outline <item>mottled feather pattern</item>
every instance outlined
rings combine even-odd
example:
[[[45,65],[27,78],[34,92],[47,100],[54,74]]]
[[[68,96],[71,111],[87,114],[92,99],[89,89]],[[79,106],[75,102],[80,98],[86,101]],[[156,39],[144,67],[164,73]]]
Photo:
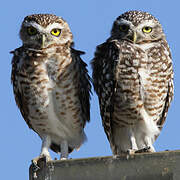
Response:
[[[126,12],[119,16],[116,20],[116,22],[121,19],[123,19],[133,23],[133,24],[137,26],[139,24],[147,20],[152,20],[159,24],[159,21],[153,16],[147,12],[139,11],[130,11]]]
[[[100,109],[102,120],[103,126],[108,139],[110,141],[111,147],[111,148],[115,148],[113,146],[112,129],[111,125],[112,121],[112,114],[114,110],[113,101],[114,92],[116,91],[116,83],[114,75],[115,77],[116,66],[118,62],[119,52],[119,50],[113,41],[109,43],[104,43],[100,45],[97,47],[94,59],[92,60],[93,76],[92,74],[94,88],[99,98]]]
[[[151,52],[148,57],[157,60],[156,62],[146,62],[145,57],[140,54],[145,53],[140,49],[137,48],[135,52],[138,58],[141,56],[141,62],[135,58],[135,56],[132,52],[131,45],[128,42],[121,43],[117,41],[113,41],[111,42],[107,42],[102,45],[98,46],[95,56],[92,62],[93,74],[93,82],[95,90],[99,96],[99,100],[104,129],[106,133],[111,145],[112,150],[116,155],[116,147],[113,142],[113,134],[112,123],[122,127],[129,125],[133,125],[140,118],[136,109],[137,107],[141,108],[143,104],[150,116],[154,116],[154,120],[157,124],[160,129],[161,129],[166,117],[169,106],[173,96],[173,75],[171,59],[169,58],[170,54],[169,49],[166,49],[169,54],[161,54],[160,57],[161,57],[167,60],[162,63],[160,60],[158,65],[158,58],[154,56],[160,56],[157,51],[159,47],[159,52],[165,52],[161,50],[161,49],[164,42],[162,42],[162,46],[157,46],[157,49],[153,54],[153,48],[149,50]],[[143,91],[147,91],[150,93],[142,96],[140,91],[141,81],[137,72],[137,69],[143,68],[147,69],[147,65],[151,70],[152,74],[148,77],[147,81],[152,84],[147,84]],[[125,94],[129,101],[133,103],[136,101],[140,103],[130,106],[127,111],[127,108],[122,99]],[[158,68],[160,73],[161,71],[160,77],[164,78],[160,80],[152,73]],[[164,85],[165,81],[163,80],[167,80],[168,84]],[[158,84],[161,80],[163,84]],[[150,88],[154,84],[154,89]],[[160,100],[163,104],[159,104]],[[135,76],[133,78],[133,71]],[[124,50],[127,45],[126,51]],[[128,44],[129,44],[129,51],[128,48]],[[129,119],[131,121],[126,121]],[[132,59],[131,54],[133,57]],[[140,94],[137,96],[135,95]]]
[[[163,40],[154,48],[149,49],[148,58],[152,60],[153,59],[157,61],[151,61],[151,66],[149,62],[149,66],[150,65],[152,70],[149,78],[148,81],[150,81],[154,87],[154,89],[149,89],[150,93],[152,93],[151,96],[156,96],[158,100],[163,102],[158,107],[158,103],[154,104],[154,109],[150,108],[148,108],[148,101],[147,104],[147,111],[149,111],[149,114],[153,115],[154,114],[159,114],[159,117],[155,120],[159,128],[162,129],[162,127],[165,121],[167,114],[168,109],[172,100],[174,93],[174,88],[173,81],[174,75],[173,70],[171,57],[171,53],[168,45],[166,41],[164,40]],[[156,73],[157,74],[159,75],[157,77]],[[156,76],[156,79],[153,77]],[[161,97],[161,99],[158,98]]]
[[[167,116],[167,112],[173,97],[173,74],[171,54],[161,26],[157,19],[148,13],[139,11],[129,11],[119,16],[115,21],[113,25],[110,38],[104,43],[98,46],[96,50],[94,59],[92,60],[93,78],[93,82],[94,88],[99,98],[101,114],[104,129],[110,143],[112,151],[114,155],[126,152],[130,149],[142,149],[148,146],[151,152],[155,151],[152,145],[158,136]],[[144,33],[143,28],[144,27],[152,28],[149,33]],[[128,27],[126,30],[120,30],[120,26]]]
[[[43,27],[46,27],[50,24],[52,24],[56,22],[57,23],[62,23],[64,20],[63,19],[58,17],[58,16],[50,14],[33,14],[28,16],[27,15],[24,19],[24,22],[31,22],[31,21],[35,22]]]
[[[27,102],[23,91],[19,87],[18,80],[19,76],[27,78],[26,77],[27,75],[24,71],[24,74],[21,74],[21,72],[18,67],[18,66],[21,62],[20,61],[20,57],[26,57],[27,52],[24,52],[24,48],[22,47],[17,49],[16,49],[10,53],[14,54],[12,61],[12,66],[11,81],[13,85],[13,89],[15,96],[15,100],[18,107],[19,108],[24,119],[30,128],[32,129],[32,126],[28,117],[29,111],[27,107]],[[25,81],[24,83],[26,83]]]
[[[29,117],[29,111],[28,104],[31,104],[33,106],[40,106],[36,102],[37,100],[33,98],[34,94],[28,95],[30,90],[33,90],[36,94],[43,95],[44,88],[48,91],[52,91],[52,88],[47,86],[46,83],[49,79],[39,79],[39,77],[46,73],[44,68],[39,68],[41,63],[46,59],[51,57],[51,55],[41,51],[37,51],[29,50],[24,47],[17,49],[13,52],[14,56],[12,63],[13,67],[12,74],[12,82],[14,85],[14,90],[16,102],[18,106],[21,110],[23,116],[30,128],[36,131],[38,130],[32,126]],[[76,84],[74,88],[77,87],[77,94],[80,100],[81,106],[80,104],[79,110],[72,109],[75,113],[75,117],[74,122],[78,117],[78,111],[80,116],[81,114],[83,119],[77,121],[78,123],[77,125],[85,126],[86,121],[90,121],[90,102],[89,104],[91,86],[89,82],[90,78],[87,73],[86,64],[81,60],[79,51],[73,50],[69,48],[69,52],[72,52],[72,55],[69,55],[69,59],[73,58],[73,62],[69,61],[71,64],[71,74],[75,70],[77,71],[77,75],[74,79],[79,77],[79,81],[77,78],[75,84]],[[47,62],[47,66],[49,77],[54,81],[58,81],[55,79],[59,79],[60,86],[63,85],[63,81],[67,79],[67,74],[68,70],[64,71],[63,68],[68,68],[67,60],[65,60],[67,57],[66,51],[64,51],[63,47],[57,47],[56,53],[59,53],[66,58],[57,64],[55,60],[52,64]],[[38,108],[30,117],[37,120],[39,116],[41,120],[42,119],[46,118],[45,112],[43,112]],[[42,127],[41,131],[47,131],[45,124],[40,121],[36,125]],[[61,147],[53,143],[51,146],[54,151],[59,152]],[[21,65],[20,69],[20,64],[19,57],[24,57],[25,61]],[[40,88],[36,89],[36,85],[33,89],[33,85],[30,84],[34,83],[38,83]],[[68,90],[68,84],[66,84],[67,88],[65,92],[70,93],[74,89]],[[42,100],[45,102],[41,102],[41,106],[46,106],[46,101]],[[55,94],[57,99],[60,98],[57,91]],[[21,76],[22,81],[19,82],[22,84],[18,84],[17,79],[21,80],[20,79]],[[61,110],[61,116],[66,115]],[[44,97],[47,98],[46,92]],[[67,93],[67,97],[71,98]],[[76,103],[73,100],[72,103]],[[80,112],[80,109],[82,109],[82,112]],[[73,150],[69,150],[70,153]],[[58,64],[60,66],[58,69]],[[35,115],[37,113],[38,117]]]
[[[117,68],[117,76],[119,83],[118,87],[122,89],[118,92],[121,94],[126,94],[126,98],[128,98],[130,102],[132,101],[137,102],[142,101],[142,103],[136,105],[139,107],[143,103],[145,108],[149,115],[153,116],[155,121],[159,121],[160,116],[161,116],[164,104],[167,94],[169,81],[172,81],[172,77],[168,77],[172,74],[172,64],[170,59],[167,54],[162,54],[163,50],[162,52],[163,43],[154,47],[149,49],[147,53],[149,59],[153,59],[154,61],[146,59],[146,54],[142,50],[131,46],[128,42],[123,42],[119,46],[122,50],[122,55],[119,57],[123,57],[119,62]],[[117,109],[122,108],[120,109],[125,109],[126,107],[124,104],[120,105],[123,101],[122,97],[117,95]],[[140,72],[146,70],[150,72],[145,80],[138,76]],[[131,111],[137,107],[133,106],[128,110]],[[128,52],[128,48],[124,51],[125,47],[130,47]],[[132,114],[136,114],[135,110]],[[142,59],[139,61],[139,57]],[[170,70],[166,69],[170,67]],[[159,104],[160,101],[163,104]],[[134,121],[135,116],[132,120]],[[158,58],[161,57],[162,59]],[[128,122],[131,123],[133,122]]]
[[[15,99],[23,117],[30,128],[34,130],[39,135],[42,140],[42,144],[40,156],[34,160],[36,163],[39,158],[45,157],[47,161],[51,159],[49,151],[49,148],[58,153],[61,153],[61,159],[67,159],[69,153],[75,149],[79,149],[82,144],[86,141],[86,135],[84,131],[85,123],[90,121],[90,97],[91,89],[90,78],[86,67],[86,63],[79,56],[84,53],[73,48],[73,36],[67,22],[60,17],[52,14],[34,14],[25,17],[20,30],[20,37],[23,43],[22,47],[18,48],[11,52],[14,55],[12,61],[12,71],[11,78]]]
[[[11,79],[16,103],[22,115],[29,127],[35,131],[42,139],[42,145],[40,157],[46,156],[49,161],[50,155],[48,151],[50,147],[54,152],[61,153],[61,159],[67,159],[69,153],[78,148],[87,140],[84,131],[85,123],[90,121],[90,105],[91,81],[98,96],[103,127],[111,146],[113,155],[118,155],[135,150],[149,149],[150,152],[154,152],[153,143],[159,135],[167,116],[168,110],[174,94],[172,56],[160,22],[153,16],[147,12],[137,11],[128,11],[121,15],[114,21],[110,36],[105,42],[97,46],[95,54],[91,63],[93,71],[92,76],[92,81],[88,74],[87,65],[80,57],[84,52],[73,49],[73,37],[70,29],[66,21],[56,15],[48,14],[35,14],[25,17],[20,30],[20,37],[23,43],[22,47],[18,48],[11,52],[13,54]]]
[[[81,106],[84,119],[84,123],[83,126],[85,126],[85,122],[88,121],[90,121],[90,100],[91,86],[90,82],[92,81],[88,73],[87,68],[86,70],[87,65],[80,57],[80,55],[84,54],[84,52],[75,50],[76,49],[71,48],[72,55],[76,61],[77,68],[79,72],[80,76],[79,77],[79,87],[78,85],[79,98],[81,102]]]

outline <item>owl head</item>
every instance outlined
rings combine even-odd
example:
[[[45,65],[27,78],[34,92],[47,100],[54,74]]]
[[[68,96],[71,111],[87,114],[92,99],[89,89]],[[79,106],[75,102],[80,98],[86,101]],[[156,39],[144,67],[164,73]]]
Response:
[[[165,38],[165,36],[163,32],[162,27],[158,20],[150,14],[146,12],[136,11],[129,11],[119,16],[115,21],[112,28],[111,35],[111,39],[127,40],[128,41],[132,43],[137,43],[137,44],[149,42],[157,41],[163,38]]]
[[[37,49],[41,49],[51,47],[51,45],[62,45],[68,43],[72,44],[73,40],[73,37],[69,27],[67,23],[61,18],[57,16],[50,14],[36,14],[25,17],[20,30],[20,37],[22,41],[24,46]]]

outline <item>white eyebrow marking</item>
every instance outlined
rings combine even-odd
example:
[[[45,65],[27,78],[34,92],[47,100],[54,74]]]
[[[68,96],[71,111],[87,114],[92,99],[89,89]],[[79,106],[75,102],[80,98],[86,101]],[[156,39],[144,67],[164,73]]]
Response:
[[[26,22],[25,21],[24,26],[28,26],[26,27],[31,26],[32,26],[38,30],[40,32],[46,32],[46,33],[51,31],[51,30],[55,28],[62,29],[64,28],[64,26],[58,23],[49,24],[46,28],[45,26],[45,28],[40,25],[37,23],[33,21],[31,22]]]

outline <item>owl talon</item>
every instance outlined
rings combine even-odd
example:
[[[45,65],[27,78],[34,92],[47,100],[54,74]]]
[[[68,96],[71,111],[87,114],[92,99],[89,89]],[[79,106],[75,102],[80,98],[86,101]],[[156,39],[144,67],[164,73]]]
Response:
[[[150,151],[151,147],[149,146],[146,147],[142,149],[138,149],[140,150],[135,151],[135,153],[141,153],[152,152]]]
[[[35,172],[39,170],[41,168],[37,165],[37,161],[32,160],[31,163],[32,161],[32,168],[33,172]]]
[[[33,159],[32,162],[32,163],[34,166],[38,166],[38,162],[45,162],[46,163],[51,160],[51,157],[49,156],[42,155],[38,156],[38,157]]]
[[[127,152],[128,155],[132,155],[136,153],[137,150],[133,149],[128,149]]]
[[[113,159],[117,159],[120,158],[120,155],[116,155],[118,154],[114,155],[113,154]]]

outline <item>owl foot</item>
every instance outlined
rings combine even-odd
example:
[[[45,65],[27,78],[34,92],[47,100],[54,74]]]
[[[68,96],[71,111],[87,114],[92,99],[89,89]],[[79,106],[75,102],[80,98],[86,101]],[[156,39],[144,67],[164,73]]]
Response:
[[[45,164],[52,159],[51,158],[50,156],[41,155],[35,158],[30,162],[32,162],[32,166],[33,176],[35,178],[37,178],[37,174],[35,173],[41,168],[39,167],[43,167],[43,164]]]
[[[133,155],[134,153],[135,155],[136,150],[134,149],[129,149],[126,151],[121,151],[117,154],[115,154],[113,155],[113,159],[118,159],[122,157],[126,157],[126,159],[129,159],[129,156]]]
[[[41,168],[37,165],[41,162],[45,162],[46,163],[51,160],[51,157],[49,156],[41,155],[37,157],[32,160],[32,163],[33,171],[36,171],[40,169]]]
[[[113,155],[113,159],[117,159],[121,157],[122,156],[115,154],[117,155]]]
[[[43,154],[37,157],[32,160],[32,163],[36,163],[36,164],[40,161],[44,161],[46,164],[47,162],[52,160],[50,156],[48,154],[48,156]]]
[[[132,155],[136,153],[144,153],[151,152],[155,152],[154,148],[152,146],[152,148],[149,146],[146,147],[138,150],[131,149],[127,149],[129,150],[127,151],[129,155]]]
[[[152,152],[151,149],[151,147],[149,146],[146,147],[138,150],[134,153],[141,153]],[[154,152],[154,151],[153,150],[153,152]]]
[[[128,155],[132,155],[136,153],[137,150],[135,149],[128,149],[127,152]]]

